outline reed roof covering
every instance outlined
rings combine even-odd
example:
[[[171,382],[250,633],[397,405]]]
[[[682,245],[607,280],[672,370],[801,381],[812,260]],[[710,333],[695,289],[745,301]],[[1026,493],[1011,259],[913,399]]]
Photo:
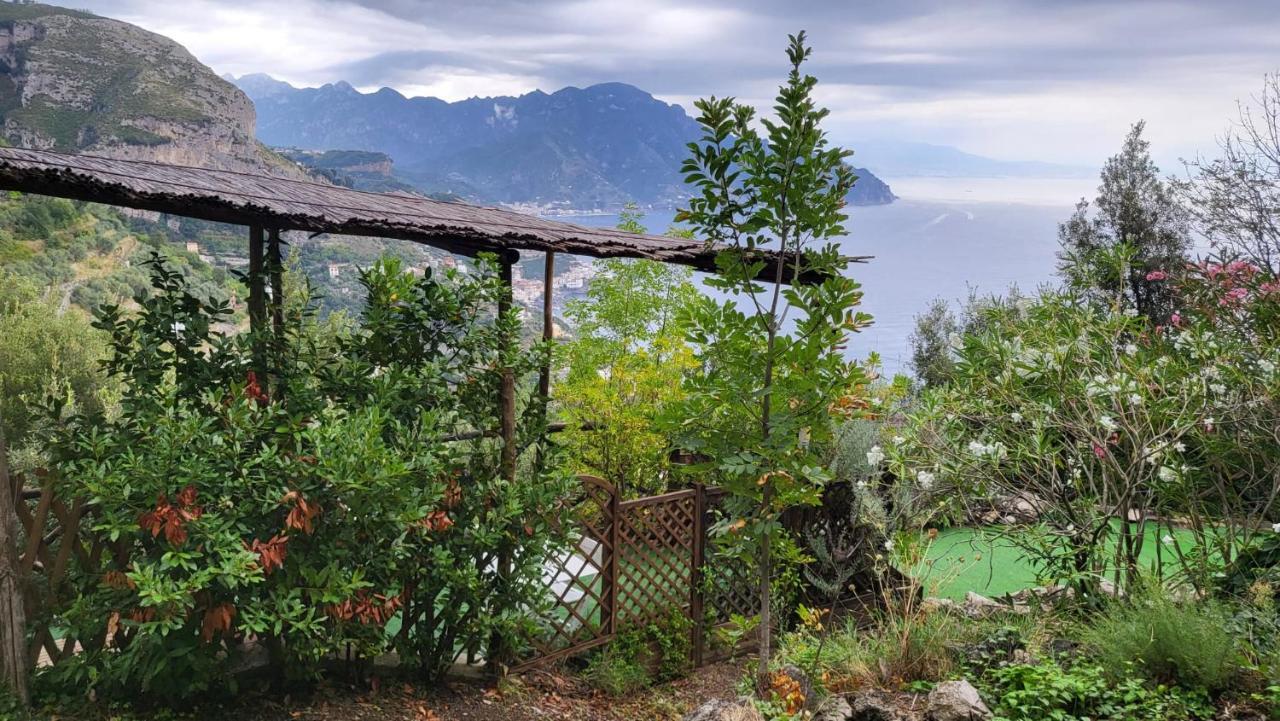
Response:
[[[465,255],[516,250],[550,251],[596,257],[644,258],[714,272],[716,249],[701,240],[639,234],[612,229],[590,228],[500,209],[407,194],[366,192],[324,183],[243,172],[17,148],[0,148],[0,188],[114,205],[233,224],[309,232],[402,239],[422,243]],[[761,272],[761,279],[773,278],[772,262]],[[817,279],[802,273],[802,282]]]

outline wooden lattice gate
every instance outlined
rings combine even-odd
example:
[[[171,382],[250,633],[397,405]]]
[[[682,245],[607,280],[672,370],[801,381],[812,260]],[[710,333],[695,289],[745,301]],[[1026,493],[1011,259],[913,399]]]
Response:
[[[571,529],[569,549],[556,558],[546,579],[550,609],[542,618],[541,634],[531,640],[516,669],[579,653],[608,642],[620,632],[666,622],[672,613],[684,614],[690,621],[692,661],[697,666],[718,656],[709,631],[728,622],[733,614],[752,615],[754,585],[747,570],[708,551],[708,529],[725,495],[721,489],[702,486],[639,499],[621,500],[616,488],[600,478],[584,476],[576,529]]]

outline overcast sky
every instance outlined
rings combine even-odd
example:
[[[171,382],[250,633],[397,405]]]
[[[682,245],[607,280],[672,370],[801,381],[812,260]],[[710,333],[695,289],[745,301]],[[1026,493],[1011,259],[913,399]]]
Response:
[[[1130,122],[1145,117],[1158,160],[1208,150],[1235,110],[1235,102],[1260,88],[1262,74],[1280,68],[1280,0],[1041,1],[901,0],[850,2],[671,0],[458,0],[75,0],[69,4],[143,26],[180,42],[219,73],[264,72],[300,86],[344,80],[369,91],[387,85],[407,95],[432,95],[452,100],[610,81],[629,82],[690,110],[694,97],[729,94],[765,106],[785,71],[786,33],[807,28],[815,49],[811,70],[820,79],[821,98],[832,108],[831,129],[841,142],[885,138],[944,143],[993,157],[1093,164],[1116,150]]]

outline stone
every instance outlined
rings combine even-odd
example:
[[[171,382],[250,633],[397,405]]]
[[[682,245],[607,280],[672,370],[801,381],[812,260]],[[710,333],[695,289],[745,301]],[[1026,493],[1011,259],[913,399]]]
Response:
[[[921,602],[921,610],[926,613],[947,612],[954,610],[956,606],[954,600],[948,598],[930,597],[926,597]]]
[[[966,680],[941,682],[928,694],[926,718],[932,721],[984,721],[993,715],[982,700],[977,690]]]
[[[855,697],[851,705],[851,713],[848,721],[902,721],[903,715],[894,704],[891,696],[883,692],[875,691],[867,691],[859,694]]]
[[[818,707],[813,717],[813,721],[849,721],[853,712],[849,703],[843,696],[833,695],[824,700]]]
[[[714,699],[706,702],[684,716],[682,721],[764,721],[761,715],[754,705],[741,699],[733,701],[718,699]]]

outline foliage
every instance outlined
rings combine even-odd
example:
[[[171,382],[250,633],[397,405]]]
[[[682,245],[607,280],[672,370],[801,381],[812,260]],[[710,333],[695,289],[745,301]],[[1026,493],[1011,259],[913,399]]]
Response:
[[[1191,245],[1185,213],[1163,181],[1149,155],[1149,143],[1142,138],[1144,123],[1139,121],[1131,128],[1120,153],[1108,160],[1103,168],[1094,217],[1089,217],[1089,204],[1082,199],[1071,218],[1060,226],[1061,255],[1059,269],[1068,286],[1097,303],[1104,305],[1120,304],[1121,308],[1131,310],[1157,323],[1165,322],[1176,309],[1168,285],[1147,276],[1154,272],[1167,272],[1183,264]],[[1116,263],[1115,249],[1123,244],[1134,251],[1125,263]]]
[[[110,405],[112,391],[98,365],[107,353],[106,336],[95,329],[77,313],[60,313],[57,300],[40,291],[29,281],[0,269],[0,420],[5,440],[12,449],[22,448],[41,416],[40,409],[47,395],[59,396],[67,403],[86,412],[99,412]]]
[[[935,299],[924,313],[916,316],[914,329],[908,340],[912,352],[911,367],[916,379],[926,387],[942,385],[950,380],[955,371],[955,349],[963,336],[982,332],[988,326],[1010,316],[1016,316],[1024,300],[1018,286],[1010,287],[1005,295],[981,296],[972,288],[967,298],[958,308],[958,313],[942,298]]]
[[[1030,555],[1044,581],[1068,581],[1093,599],[1099,579],[1110,574],[1119,582],[1135,580],[1147,529],[1157,523],[1163,538],[1156,550],[1158,576],[1182,575],[1199,589],[1207,588],[1224,564],[1270,529],[1280,452],[1270,431],[1276,421],[1277,297],[1269,275],[1243,262],[1208,262],[1167,280],[1184,309],[1165,326],[1125,311],[1121,300],[1102,308],[1069,293],[1046,292],[1019,313],[963,338],[951,384],[926,391],[899,431],[901,441],[885,449],[894,476],[926,496],[1026,499],[1041,508],[1038,528],[1009,527],[1005,538]],[[1176,516],[1191,524],[1189,541],[1159,520]]]
[[[828,477],[810,444],[829,436],[832,417],[864,409],[863,388],[867,380],[861,367],[845,360],[841,352],[848,335],[869,323],[869,317],[855,310],[861,296],[857,283],[841,275],[848,265],[833,239],[845,234],[843,205],[856,177],[845,161],[850,152],[831,146],[820,126],[828,111],[816,107],[812,95],[817,80],[800,71],[810,52],[802,33],[789,39],[790,74],[776,97],[777,119],[761,118],[759,130],[751,106],[713,97],[696,102],[703,134],[682,169],[696,193],[678,216],[709,241],[728,246],[716,256],[719,274],[706,282],[731,296],[722,302],[701,297],[683,309],[682,319],[699,368],[686,382],[687,396],[672,409],[673,431],[683,448],[710,459],[706,465],[730,493],[739,518],[717,525],[716,533],[757,566],[760,581],[761,679],[764,683],[772,630],[772,550],[780,534],[779,513],[790,506],[816,503]],[[788,272],[797,279],[804,273],[821,277],[820,283],[782,286]],[[770,248],[781,258],[771,268],[759,254]],[[763,274],[773,283],[768,286],[757,279]]]
[[[127,317],[118,307],[104,307],[99,323],[113,338],[107,370],[124,385],[119,418],[77,415],[60,432],[54,455],[64,492],[98,505],[93,530],[122,545],[128,567],[106,557],[75,572],[76,599],[51,620],[81,638],[108,637],[109,649],[83,653],[49,671],[86,692],[173,697],[229,687],[241,640],[254,636],[270,650],[274,669],[296,675],[314,673],[321,659],[349,649],[367,657],[396,646],[433,678],[455,657],[459,640],[511,639],[539,608],[541,566],[557,537],[547,522],[566,487],[553,476],[512,484],[498,476],[498,442],[442,443],[447,433],[496,426],[497,390],[504,365],[525,377],[540,353],[515,347],[519,324],[514,313],[493,317],[499,284],[491,265],[475,275],[415,279],[390,261],[365,274],[369,302],[358,329],[338,342],[319,332],[306,307],[287,314],[284,337],[224,336],[217,329],[230,312],[227,306],[193,296],[183,279],[157,256],[151,262],[153,292],[136,299],[140,311]],[[494,562],[500,549],[514,550],[511,575],[499,578]]]
[[[1139,677],[1123,673],[1117,681],[1102,666],[1086,663],[1064,666],[1055,661],[1047,660],[1036,664],[1013,665],[997,668],[981,680],[979,684],[990,701],[996,719],[1003,721],[1039,721],[1046,719],[1065,721],[1165,721],[1214,718],[1214,709],[1203,692],[1189,691],[1163,686],[1150,686]]]
[[[646,260],[612,259],[595,261],[596,273],[583,300],[569,300],[565,312],[578,336],[561,347],[568,374],[557,386],[555,396],[567,429],[557,437],[573,470],[603,477],[631,497],[665,492],[671,470],[668,461],[669,441],[655,423],[668,406],[682,397],[681,379],[693,364],[692,354],[676,321],[676,312],[699,296],[688,269]],[[625,212],[622,229],[643,232],[640,213]]]
[[[1160,589],[1147,589],[1112,602],[1104,611],[1091,619],[1081,637],[1098,663],[1110,671],[1124,669],[1132,661],[1131,671],[1155,682],[1217,692],[1234,685],[1241,673],[1241,655],[1226,610],[1218,604],[1208,601],[1176,602]]]
[[[689,670],[692,656],[692,622],[682,609],[672,609],[661,623],[652,623],[641,628],[628,630],[619,634],[603,649],[592,658],[586,671],[586,677],[593,686],[613,696],[626,695],[657,682],[666,682],[682,676]]]

